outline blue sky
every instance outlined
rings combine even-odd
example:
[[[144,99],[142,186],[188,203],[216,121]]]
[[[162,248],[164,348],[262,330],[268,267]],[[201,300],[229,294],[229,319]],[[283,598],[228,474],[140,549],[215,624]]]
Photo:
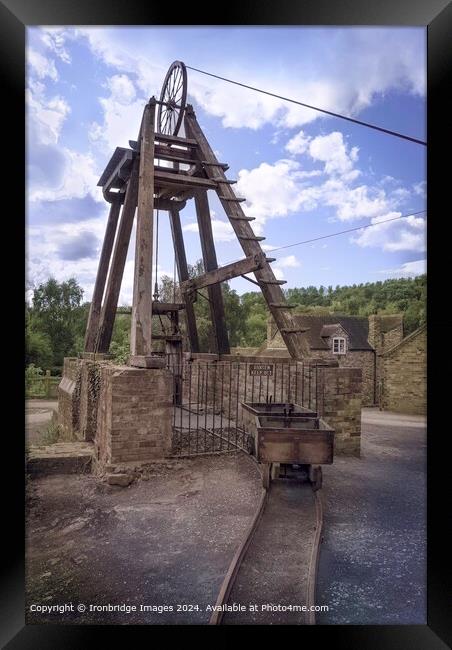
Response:
[[[85,300],[91,298],[108,210],[97,182],[116,146],[127,146],[128,139],[136,139],[144,106],[149,96],[158,95],[167,69],[174,59],[211,72],[425,140],[426,38],[425,28],[184,28],[100,28],[42,27],[27,29],[27,290],[52,275],[60,281],[74,275],[85,290]],[[246,197],[245,212],[257,219],[251,224],[270,249],[426,209],[426,148],[188,70],[188,94],[199,121],[219,159],[230,164],[229,178],[238,179],[237,194]],[[353,284],[416,275],[425,271],[425,213],[317,242],[272,252],[275,275],[288,281],[285,287]],[[223,264],[244,256],[216,197],[209,192],[218,261]],[[188,258],[193,263],[201,256],[194,206],[189,203],[181,213]],[[173,275],[173,251],[166,212],[160,215],[159,274]],[[130,304],[132,299],[134,243],[132,238],[119,304]],[[255,288],[244,279],[230,282],[239,293]]]

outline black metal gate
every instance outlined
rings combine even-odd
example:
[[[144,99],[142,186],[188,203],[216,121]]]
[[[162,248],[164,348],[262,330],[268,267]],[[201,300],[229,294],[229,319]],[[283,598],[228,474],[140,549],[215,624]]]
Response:
[[[252,361],[234,360],[216,361],[199,359],[189,360],[181,354],[168,354],[167,367],[171,370],[173,377],[173,437],[172,454],[180,456],[186,456],[243,450],[249,453],[252,448],[251,435],[244,429],[241,402],[291,402],[316,409],[319,401],[318,392],[318,367],[308,364],[304,364],[291,359],[274,361],[256,359]]]

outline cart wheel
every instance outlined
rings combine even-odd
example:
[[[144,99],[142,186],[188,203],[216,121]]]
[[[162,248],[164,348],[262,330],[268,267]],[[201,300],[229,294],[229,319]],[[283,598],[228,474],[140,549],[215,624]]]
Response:
[[[318,490],[322,488],[322,469],[320,465],[310,465],[309,470],[309,479],[312,485],[313,492]]]
[[[271,476],[271,463],[264,463],[262,468],[263,472],[262,477],[263,487],[267,490],[268,490],[270,486]]]

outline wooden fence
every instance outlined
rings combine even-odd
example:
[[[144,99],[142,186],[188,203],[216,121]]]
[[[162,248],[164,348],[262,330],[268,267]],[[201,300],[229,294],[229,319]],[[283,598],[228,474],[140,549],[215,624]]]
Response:
[[[44,376],[30,379],[26,382],[26,398],[41,398],[54,399],[58,397],[58,386],[61,380],[61,376],[51,376],[49,369]]]

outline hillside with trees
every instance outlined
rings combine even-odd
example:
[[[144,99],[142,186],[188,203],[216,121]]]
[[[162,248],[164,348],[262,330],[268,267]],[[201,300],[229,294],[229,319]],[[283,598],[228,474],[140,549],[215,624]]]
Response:
[[[52,374],[60,374],[64,356],[75,356],[82,352],[85,328],[90,304],[82,302],[83,290],[74,278],[60,283],[52,278],[34,289],[31,305],[26,304],[26,366],[52,370]],[[288,302],[295,305],[294,313],[331,314],[366,316],[373,314],[403,313],[405,336],[426,322],[426,274],[410,279],[393,279],[349,286],[292,288],[285,291]],[[231,347],[258,347],[265,341],[269,311],[259,290],[240,295],[225,282],[222,286],[227,325]],[[213,351],[212,331],[207,290],[197,292],[195,307],[201,349],[206,352]],[[129,313],[118,313],[114,328],[110,351],[118,362],[125,362],[128,355],[129,345],[130,317]],[[163,276],[159,288],[161,301],[180,301],[179,289],[168,276]],[[190,267],[190,274],[193,278],[203,272],[202,260]],[[166,325],[164,320],[154,319],[155,332]]]

